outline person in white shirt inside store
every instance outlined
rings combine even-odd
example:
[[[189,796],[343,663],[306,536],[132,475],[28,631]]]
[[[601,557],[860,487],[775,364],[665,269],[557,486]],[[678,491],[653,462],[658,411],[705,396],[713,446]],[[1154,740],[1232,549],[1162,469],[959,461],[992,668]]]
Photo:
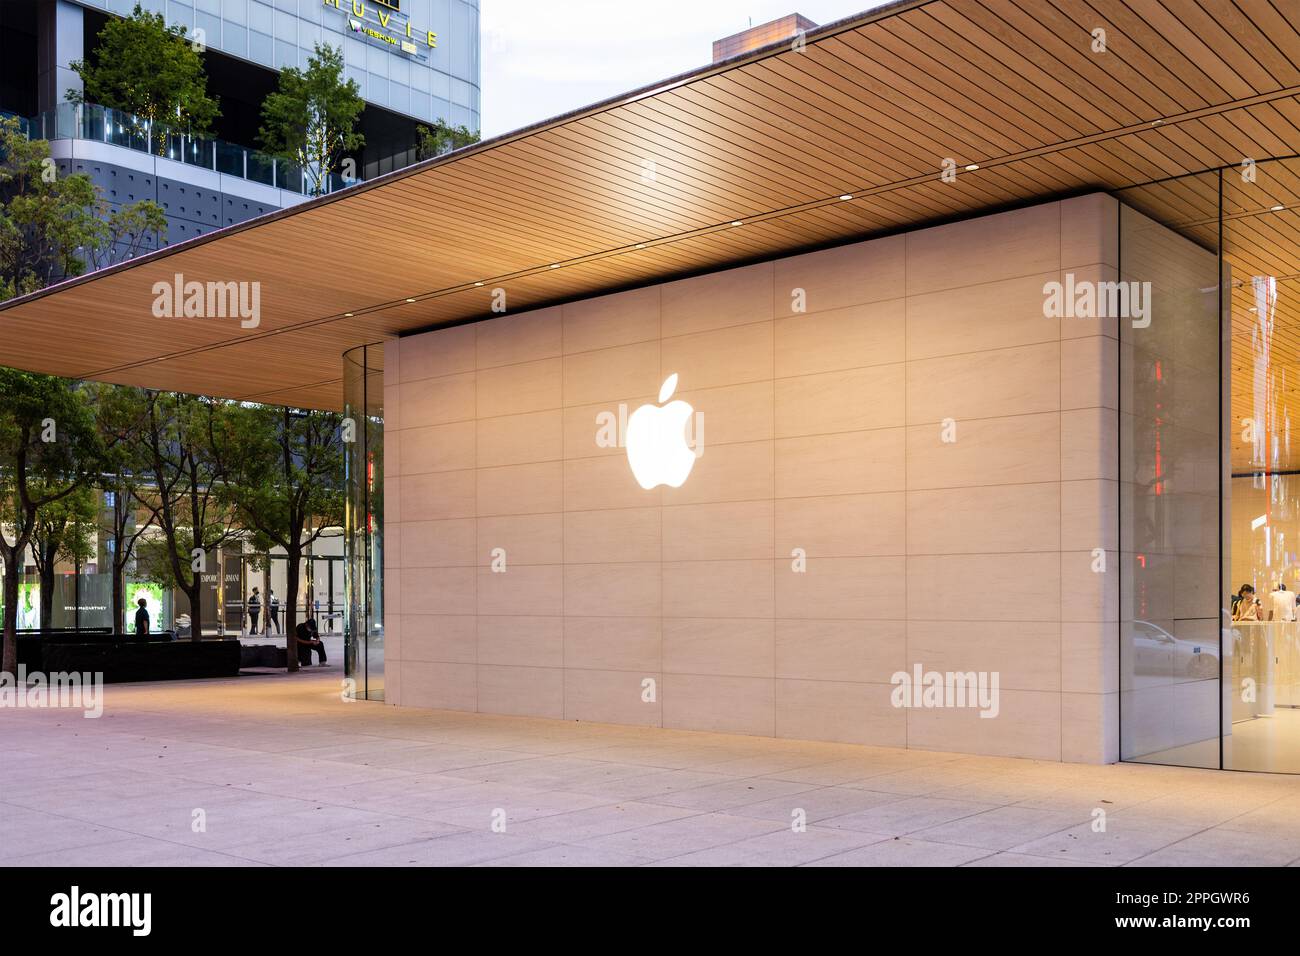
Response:
[[[1271,606],[1268,617],[1270,621],[1288,622],[1296,620],[1296,604],[1295,597],[1291,592],[1287,591],[1284,583],[1279,582],[1277,589],[1270,593],[1270,600]]]

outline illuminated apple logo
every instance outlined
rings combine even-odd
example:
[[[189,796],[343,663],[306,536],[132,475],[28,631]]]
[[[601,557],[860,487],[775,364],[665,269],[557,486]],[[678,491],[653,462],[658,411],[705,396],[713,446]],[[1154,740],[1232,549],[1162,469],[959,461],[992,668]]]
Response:
[[[659,405],[642,405],[633,412],[628,423],[625,441],[628,460],[634,476],[643,489],[649,490],[661,484],[676,488],[684,483],[692,469],[696,458],[686,439],[686,426],[694,411],[690,404],[679,399],[663,405],[676,389],[678,377],[675,372],[665,380],[659,392]]]

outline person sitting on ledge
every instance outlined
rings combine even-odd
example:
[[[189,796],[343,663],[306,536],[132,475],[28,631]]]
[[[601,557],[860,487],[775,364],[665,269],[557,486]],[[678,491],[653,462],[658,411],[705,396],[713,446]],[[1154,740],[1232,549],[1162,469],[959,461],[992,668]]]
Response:
[[[317,621],[315,617],[305,620],[310,632],[313,640],[319,643],[317,649],[319,656],[319,664],[322,665],[326,664],[326,656],[322,638],[319,633]]]
[[[300,666],[311,666],[311,649],[316,650],[320,658],[319,662],[322,666],[326,664],[326,656],[324,646],[314,628],[314,619],[298,624],[295,629],[295,637],[298,650]]]

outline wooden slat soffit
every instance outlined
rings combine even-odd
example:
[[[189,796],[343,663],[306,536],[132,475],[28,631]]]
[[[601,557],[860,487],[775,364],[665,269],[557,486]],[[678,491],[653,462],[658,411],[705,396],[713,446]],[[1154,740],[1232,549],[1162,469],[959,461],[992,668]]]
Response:
[[[515,311],[1076,192],[1118,188],[1300,151],[1300,3],[1269,0],[919,0],[886,7],[812,31],[802,45],[778,44],[371,181],[350,190],[250,221],[0,306],[0,363],[65,375],[314,407],[341,406],[343,351],[411,330],[490,316],[492,289],[504,288]],[[153,287],[180,274],[188,281],[260,283],[260,323],[248,329],[232,318],[157,318]],[[943,160],[953,160],[956,181],[941,180]],[[1105,31],[1105,51],[1095,50],[1097,28]]]

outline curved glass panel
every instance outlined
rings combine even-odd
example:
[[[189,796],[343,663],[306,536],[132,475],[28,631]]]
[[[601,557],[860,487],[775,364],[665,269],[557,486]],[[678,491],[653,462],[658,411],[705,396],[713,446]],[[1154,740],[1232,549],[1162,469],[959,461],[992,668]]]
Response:
[[[350,350],[344,354],[344,432],[346,501],[344,549],[345,585],[345,675],[351,680],[350,691],[357,699],[384,700],[383,507],[383,346],[371,345]]]

